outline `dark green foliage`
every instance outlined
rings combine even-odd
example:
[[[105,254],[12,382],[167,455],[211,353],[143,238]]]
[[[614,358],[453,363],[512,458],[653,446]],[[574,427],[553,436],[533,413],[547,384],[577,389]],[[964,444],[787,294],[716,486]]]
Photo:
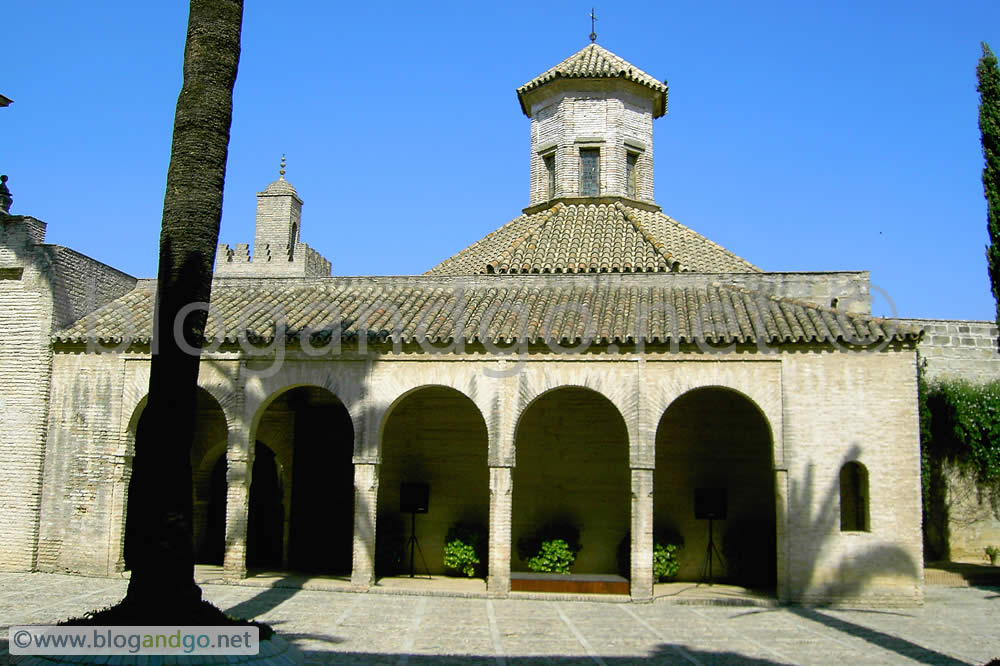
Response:
[[[684,547],[684,541],[680,534],[673,530],[659,530],[654,535],[653,571],[654,581],[661,582],[676,576],[679,566],[679,551]],[[627,533],[619,543],[617,549],[617,568],[619,575],[631,579],[631,534]]]
[[[568,574],[577,554],[570,547],[564,539],[554,539],[542,541],[538,554],[528,560],[528,566],[531,570],[536,572]]]
[[[983,154],[985,163],[982,176],[985,197],[987,201],[988,229],[990,242],[986,249],[988,269],[992,290],[997,308],[997,321],[1000,326],[1000,70],[997,59],[985,41],[982,45],[983,54],[977,65],[977,89],[980,95],[979,122]]]
[[[546,525],[533,536],[519,539],[517,545],[519,558],[526,563],[534,571],[548,571],[560,573],[568,573],[577,553],[582,549],[579,538],[579,529],[568,522],[555,521]]]
[[[927,383],[921,375],[918,385],[920,424],[923,523],[925,554],[928,560],[947,559],[950,555],[948,484],[944,468],[945,462],[957,466],[959,470],[975,479],[977,486],[988,498],[996,514],[1000,516],[1000,382],[978,385],[962,382]]]
[[[957,463],[960,469],[972,475],[981,485],[991,485],[1000,481],[1000,382],[977,385],[962,381],[937,383],[923,388],[921,423],[922,454],[931,459],[938,458]]]
[[[459,523],[452,526],[445,537],[444,564],[447,568],[457,570],[469,577],[474,576],[477,570],[482,568],[486,559],[486,547],[488,542],[487,531],[483,525]]]

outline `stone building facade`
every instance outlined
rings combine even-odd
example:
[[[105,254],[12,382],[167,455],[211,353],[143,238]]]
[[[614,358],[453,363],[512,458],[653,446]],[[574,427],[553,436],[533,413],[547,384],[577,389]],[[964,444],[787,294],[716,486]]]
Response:
[[[724,488],[728,493],[728,517],[715,523],[715,540],[744,546],[744,562],[784,601],[906,605],[922,603],[923,590],[916,368],[920,327],[870,316],[868,273],[767,273],[663,214],[653,200],[652,120],[667,113],[667,86],[594,43],[518,89],[522,109],[531,119],[529,206],[514,220],[418,277],[330,277],[330,263],[301,241],[302,201],[283,175],[259,194],[255,246],[219,247],[207,347],[201,356],[199,430],[192,448],[196,545],[201,561],[220,563],[233,578],[263,567],[349,575],[355,589],[367,589],[398,560],[398,544],[409,535],[409,517],[399,512],[401,483],[429,485],[430,510],[415,520],[429,571],[440,572],[444,536],[455,523],[482,524],[488,535],[487,587],[490,595],[509,595],[512,575],[527,568],[516,545],[553,521],[572,522],[581,533],[578,573],[609,574],[619,569],[621,543],[633,600],[652,598],[654,535],[668,530],[684,537],[680,577],[699,580],[705,560],[708,522],[694,517],[695,489]],[[106,574],[122,571],[128,484],[136,430],[148,382],[155,281],[134,279],[44,242],[42,222],[8,215],[3,219],[0,274],[25,277],[0,280],[3,326],[27,328],[0,341],[3,399],[19,413],[16,428],[2,428],[0,502],[7,512],[0,536],[0,568]],[[71,287],[52,287],[72,258]]]

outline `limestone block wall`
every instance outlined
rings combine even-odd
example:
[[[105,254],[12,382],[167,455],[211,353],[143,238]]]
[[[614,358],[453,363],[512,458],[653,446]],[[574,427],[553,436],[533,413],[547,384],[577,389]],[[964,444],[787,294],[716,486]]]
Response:
[[[922,556],[919,436],[916,400],[916,354],[911,350],[873,352],[800,353],[784,357],[782,365],[782,386],[784,409],[784,453],[787,470],[787,524],[785,586],[790,598],[808,601],[849,600],[865,603],[919,603],[922,598]],[[868,472],[870,527],[869,531],[840,531],[840,468],[852,459],[864,465]]]
[[[995,322],[985,321],[917,319],[900,321],[925,328],[924,337],[918,348],[926,379],[930,381],[959,379],[977,383],[983,383],[1000,379],[1000,340]],[[960,560],[983,561],[985,545],[1000,545],[1000,508],[988,490],[979,489],[973,479],[963,474],[953,465],[945,461],[942,468],[945,496],[941,509],[947,512],[947,516],[932,516],[928,523],[929,549],[938,548],[952,559]]]
[[[921,360],[926,361],[925,376],[930,382],[939,379],[962,379],[976,383],[1000,379],[1000,354],[998,344],[998,329],[994,322],[982,321],[918,319],[899,319],[904,323],[925,328],[925,335],[919,346]]]

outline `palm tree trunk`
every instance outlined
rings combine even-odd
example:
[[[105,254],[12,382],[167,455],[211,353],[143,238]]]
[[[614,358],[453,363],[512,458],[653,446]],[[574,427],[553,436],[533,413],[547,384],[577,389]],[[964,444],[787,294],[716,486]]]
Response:
[[[194,436],[199,355],[182,348],[200,345],[207,317],[203,309],[185,318],[175,336],[177,314],[188,304],[209,301],[215,252],[218,240],[232,111],[232,94],[239,62],[243,0],[191,0],[183,69],[183,85],[177,102],[162,219],[150,383],[148,401],[137,431],[133,471],[129,486],[125,559],[132,572],[124,604],[137,610],[152,609],[165,617],[183,617],[184,612],[200,602],[202,592],[195,582],[192,537],[192,478],[190,454]]]

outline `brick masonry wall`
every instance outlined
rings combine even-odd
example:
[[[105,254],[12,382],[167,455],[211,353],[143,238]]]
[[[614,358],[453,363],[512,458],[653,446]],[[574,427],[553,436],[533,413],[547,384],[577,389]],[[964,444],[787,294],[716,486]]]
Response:
[[[600,195],[605,196],[626,196],[626,141],[631,144],[628,149],[638,153],[637,178],[638,200],[654,202],[652,102],[612,83],[594,86],[594,82],[581,82],[581,90],[557,92],[533,105],[531,136],[529,206],[548,200],[547,175],[542,156],[555,143],[556,196],[580,196],[579,181],[579,151],[581,147],[596,147],[600,149]]]
[[[57,354],[54,358],[49,420],[46,442],[38,543],[37,569],[43,571],[81,573],[109,573],[117,568],[121,554],[115,531],[124,522],[124,514],[115,499],[116,486],[122,482],[130,456],[128,433],[122,429],[121,397],[121,355]]]
[[[0,269],[21,269],[17,278],[0,280],[0,328],[4,333],[0,343],[0,502],[6,518],[0,525],[0,569],[31,570],[37,563],[36,541],[39,533],[39,514],[43,483],[43,462],[48,425],[47,421],[52,355],[49,346],[49,336],[53,330],[124,294],[134,286],[135,279],[67,248],[44,244],[45,224],[32,218],[15,218],[0,224]]]
[[[508,535],[513,571],[525,568],[515,555],[518,535],[560,507],[546,498],[547,486],[555,484],[565,510],[579,513],[583,545],[578,571],[614,571],[614,548],[630,525],[658,524],[675,509],[669,496],[655,497],[628,479],[651,470],[670,485],[666,457],[675,464],[684,456],[654,451],[662,416],[677,399],[697,387],[723,386],[742,394],[758,409],[773,438],[775,516],[779,535],[778,571],[785,599],[848,598],[871,605],[919,602],[921,590],[919,474],[916,435],[914,352],[857,353],[801,350],[794,354],[748,352],[715,357],[697,353],[575,357],[535,356],[513,375],[495,377],[484,371],[498,368],[494,359],[384,355],[368,366],[350,356],[334,361],[289,358],[275,375],[262,380],[238,376],[234,359],[224,354],[203,362],[203,372],[221,406],[242,405],[230,425],[282,448],[272,437],[289,429],[266,414],[258,429],[251,426],[271,397],[290,386],[319,385],[343,400],[355,425],[355,467],[366,469],[357,492],[393,511],[402,474],[423,465],[432,477],[432,515],[418,517],[422,547],[429,548],[464,510],[483,513],[489,500],[498,538]],[[130,415],[113,413],[116,390],[122,405],[137,404],[143,390],[111,357],[57,353],[58,396],[54,396],[42,539],[48,568],[103,573],[114,563],[117,453],[102,448],[104,423],[127,423]],[[871,533],[840,533],[837,478],[843,461],[854,455],[868,467],[871,485]],[[354,564],[359,587],[370,583],[366,568],[372,555],[369,506],[362,501],[357,510]],[[448,404],[446,391],[428,389],[424,401],[394,403],[416,387],[450,385],[467,397]],[[453,447],[481,441],[484,421],[489,451],[474,459],[451,454]],[[234,372],[215,381],[207,376],[230,362]],[[108,386],[112,395],[107,404],[91,388]],[[102,534],[110,546],[95,552],[90,544]],[[686,408],[677,425],[692,434]],[[491,552],[504,556],[505,544],[491,544]],[[690,509],[687,497],[678,499],[681,514]],[[513,483],[506,482],[506,465],[514,465]],[[500,586],[505,562],[495,562]],[[492,484],[490,497],[477,471]],[[425,550],[429,565],[440,557]],[[125,384],[115,390],[116,377],[125,376]],[[763,494],[747,503],[767,502]],[[560,386],[581,387],[545,393]],[[740,461],[745,452],[730,450]],[[370,476],[378,469],[380,484]]]
[[[919,603],[922,597],[922,554],[919,437],[916,403],[916,354],[912,351],[886,351],[882,352],[796,354],[785,358],[782,365],[782,391],[784,398],[784,450],[788,476],[787,500],[788,524],[786,582],[791,598],[815,601],[846,598],[874,604],[886,599]],[[840,467],[854,459],[866,466],[869,476],[870,532],[840,532]]]

